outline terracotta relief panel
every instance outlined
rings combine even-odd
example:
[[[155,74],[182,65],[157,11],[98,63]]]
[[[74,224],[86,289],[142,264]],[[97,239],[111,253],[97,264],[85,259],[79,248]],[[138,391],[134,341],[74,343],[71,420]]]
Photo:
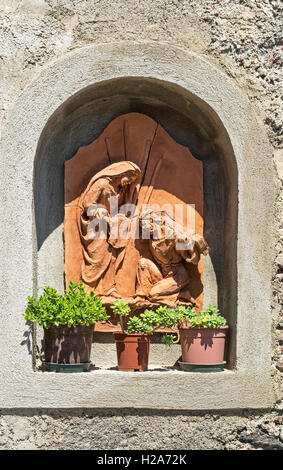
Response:
[[[202,257],[209,249],[203,237],[203,173],[202,162],[193,157],[189,150],[175,142],[162,127],[149,117],[138,113],[130,113],[114,119],[99,137],[89,145],[80,148],[75,156],[65,163],[65,214],[64,229],[65,251],[65,274],[66,286],[69,281],[82,280],[86,287],[95,291],[107,305],[120,298],[131,304],[134,310],[161,305],[195,305],[198,310],[202,307],[203,284],[202,279]],[[116,205],[116,214],[113,210],[113,200]],[[105,331],[110,327],[102,326]]]

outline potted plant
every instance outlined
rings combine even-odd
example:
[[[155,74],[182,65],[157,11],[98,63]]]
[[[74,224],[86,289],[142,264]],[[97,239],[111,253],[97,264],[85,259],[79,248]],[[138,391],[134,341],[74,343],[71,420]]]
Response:
[[[149,347],[151,335],[159,328],[167,328],[177,324],[177,320],[176,313],[173,309],[169,309],[165,307],[159,307],[155,312],[151,310],[145,310],[139,317],[133,316],[126,320],[129,315],[131,310],[129,306],[122,301],[117,300],[111,307],[115,314],[119,316],[121,329],[121,333],[115,333],[115,338],[118,362],[118,369],[121,371],[145,371],[148,369]],[[169,343],[173,342],[173,335],[165,335],[163,341]]]
[[[79,372],[88,370],[90,365],[90,356],[94,326],[97,321],[103,321],[109,318],[103,305],[100,299],[96,297],[94,292],[87,293],[84,288],[82,282],[78,283],[70,282],[68,291],[61,295],[57,293],[56,289],[49,287],[45,287],[44,291],[38,300],[33,297],[28,297],[28,305],[23,316],[28,321],[37,323],[44,328],[44,340],[45,368],[50,371],[63,372]]]
[[[217,308],[210,305],[207,308],[198,313],[192,308],[179,308],[180,319],[178,320],[179,324],[180,339],[182,351],[182,361],[179,366],[184,370],[203,372],[210,371],[218,371],[222,370],[224,363],[224,352],[225,342],[228,330],[226,323],[226,319],[222,316]]]

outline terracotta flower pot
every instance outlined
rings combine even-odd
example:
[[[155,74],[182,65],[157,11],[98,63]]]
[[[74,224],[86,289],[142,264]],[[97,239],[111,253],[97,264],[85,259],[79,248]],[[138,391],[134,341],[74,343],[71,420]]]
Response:
[[[148,368],[149,346],[150,342],[150,335],[142,334],[128,334],[116,333],[115,336],[116,345],[118,362],[118,369],[121,371],[146,371]]]
[[[89,363],[92,344],[92,340],[94,328],[94,325],[80,325],[76,327],[58,326],[52,326],[48,329],[44,329],[45,361],[46,363],[69,364],[74,364]]]
[[[224,327],[212,328],[208,328],[184,327],[180,328],[180,339],[182,351],[182,360],[184,363],[197,364],[219,364],[223,363],[225,342],[228,330],[228,326],[222,326]]]

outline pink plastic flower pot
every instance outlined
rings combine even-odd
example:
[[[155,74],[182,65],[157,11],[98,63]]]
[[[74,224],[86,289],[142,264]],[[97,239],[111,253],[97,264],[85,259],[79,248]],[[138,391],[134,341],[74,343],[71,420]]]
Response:
[[[182,361],[186,363],[195,364],[219,364],[223,363],[225,342],[228,330],[228,326],[222,326],[224,327],[212,328],[202,328],[184,327],[180,328],[180,339],[182,351]]]

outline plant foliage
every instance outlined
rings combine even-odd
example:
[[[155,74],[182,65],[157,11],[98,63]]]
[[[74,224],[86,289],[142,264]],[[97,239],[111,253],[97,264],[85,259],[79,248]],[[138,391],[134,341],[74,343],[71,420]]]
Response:
[[[124,321],[124,317],[127,317],[130,313],[131,310],[129,306],[124,302],[120,300],[116,300],[111,307],[115,315],[119,316],[120,320],[120,324],[121,326],[122,332],[125,332]]]
[[[74,327],[80,325],[89,325],[94,324],[98,321],[104,321],[109,318],[103,305],[100,298],[96,297],[94,292],[87,293],[84,288],[82,282],[78,283],[69,282],[69,290],[62,295],[58,294],[56,289],[49,287],[45,287],[42,295],[37,300],[33,297],[28,297],[28,304],[24,316],[27,321],[34,322],[47,329],[53,325],[58,326],[62,325],[70,327]]]
[[[129,318],[126,327],[124,324],[124,317],[130,315],[130,308],[122,301],[115,301],[112,307],[111,307],[116,315],[119,315],[120,319],[120,323],[123,333],[131,333],[150,334],[160,328],[171,328],[178,323],[178,318],[176,309],[172,309],[165,307],[160,307],[155,311],[147,309],[138,317],[137,316],[133,316]]]
[[[200,312],[196,312],[194,308],[182,306],[171,308],[164,306],[159,307],[156,311],[150,310],[145,310],[139,317],[135,316],[130,317],[125,328],[124,323],[124,317],[130,315],[130,307],[126,305],[123,301],[115,301],[112,307],[114,313],[120,316],[120,322],[123,333],[133,333],[150,334],[160,328],[169,328],[180,327],[184,325],[192,327],[205,328],[215,328],[226,325],[226,319],[222,316],[217,308],[210,305]],[[170,345],[176,341],[176,335],[172,334],[163,335],[162,340],[164,344]]]
[[[198,313],[196,313],[189,318],[189,322],[191,327],[206,328],[215,328],[223,326],[227,325],[226,324],[226,319],[222,316],[221,316],[219,311],[216,307],[209,305],[207,308]]]

